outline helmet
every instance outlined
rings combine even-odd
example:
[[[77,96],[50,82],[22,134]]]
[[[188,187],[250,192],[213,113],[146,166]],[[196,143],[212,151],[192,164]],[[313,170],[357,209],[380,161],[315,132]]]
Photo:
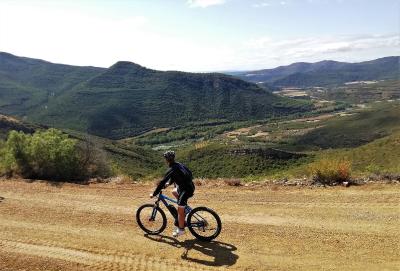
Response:
[[[173,161],[175,158],[175,152],[170,150],[168,151],[166,151],[163,155],[165,159],[169,161]]]

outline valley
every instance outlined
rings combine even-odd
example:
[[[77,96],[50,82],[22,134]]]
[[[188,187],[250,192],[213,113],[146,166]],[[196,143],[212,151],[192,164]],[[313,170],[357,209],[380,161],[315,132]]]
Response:
[[[385,168],[381,160],[372,158],[372,153],[365,156],[356,156],[368,146],[381,154],[380,149],[397,151],[396,142],[400,128],[399,80],[395,80],[394,63],[398,58],[390,57],[352,64],[335,62],[301,63],[255,72],[250,76],[236,73],[229,75],[214,73],[191,73],[152,70],[131,62],[120,61],[108,68],[80,67],[50,63],[42,60],[20,57],[5,53],[0,53],[0,84],[1,96],[0,113],[5,114],[1,122],[1,136],[4,141],[9,131],[16,130],[28,133],[52,127],[61,129],[82,146],[90,146],[109,168],[110,174],[128,176],[135,180],[147,180],[161,175],[164,170],[160,153],[169,149],[176,150],[180,161],[188,164],[197,178],[240,178],[247,181],[282,178],[309,178],[309,166],[325,159],[341,159],[353,164],[354,178],[361,178],[374,174],[398,174],[397,156],[393,154],[393,165]],[[316,78],[322,74],[337,79],[334,84],[308,85],[297,83],[293,86],[281,86],[275,83],[300,72]],[[268,86],[243,81],[235,77],[250,81],[267,80]],[[392,157],[391,152],[385,156]]]

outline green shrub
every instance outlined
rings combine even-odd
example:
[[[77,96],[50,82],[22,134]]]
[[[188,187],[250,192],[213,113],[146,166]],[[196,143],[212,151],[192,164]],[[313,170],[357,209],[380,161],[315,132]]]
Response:
[[[310,165],[308,170],[313,179],[313,183],[319,183],[328,185],[332,185],[336,183],[340,183],[347,182],[351,180],[351,166],[350,162],[346,160],[326,159],[322,159]]]
[[[91,158],[83,154],[82,149],[78,147],[78,140],[69,138],[68,135],[64,134],[60,131],[55,129],[50,129],[43,131],[37,131],[32,135],[21,132],[11,131],[1,151],[3,159],[2,171],[8,175],[16,174],[26,178],[30,178],[50,180],[71,180],[76,181],[88,178],[91,172],[89,170],[92,166],[90,162]]]

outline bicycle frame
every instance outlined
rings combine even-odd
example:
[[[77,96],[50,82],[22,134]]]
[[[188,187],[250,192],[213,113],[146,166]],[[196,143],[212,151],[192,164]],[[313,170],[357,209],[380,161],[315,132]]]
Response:
[[[161,201],[167,208],[168,204],[169,206],[168,201],[173,203],[176,204],[178,203],[177,200],[171,198],[163,194],[162,191],[161,191],[156,202],[156,205],[159,206],[159,202]],[[187,214],[193,209],[189,206],[186,206],[185,209],[185,214]]]
[[[161,191],[155,203],[155,204],[158,208],[160,200],[170,212],[174,218],[174,214],[170,211],[168,207],[169,203],[167,202],[173,202],[171,203],[178,204],[177,200],[171,198],[165,195]],[[204,228],[208,224],[206,220],[204,218],[197,214],[193,216],[200,222],[196,223],[191,223],[191,227],[195,227]],[[150,220],[154,221],[157,213],[157,209],[153,208],[152,214],[150,218]],[[185,215],[186,215],[192,211],[192,208],[190,206],[186,206],[185,209]]]

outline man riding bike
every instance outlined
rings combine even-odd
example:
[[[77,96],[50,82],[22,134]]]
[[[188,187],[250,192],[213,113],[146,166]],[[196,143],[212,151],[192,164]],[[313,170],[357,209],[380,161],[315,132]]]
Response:
[[[154,192],[155,193],[150,194],[151,198],[158,195],[163,188],[167,185],[174,184],[176,189],[173,189],[172,194],[177,198],[178,204],[178,226],[173,232],[173,237],[179,237],[185,233],[185,208],[187,204],[188,199],[193,196],[195,189],[194,184],[192,180],[192,173],[186,166],[181,163],[175,162],[175,151],[167,151],[163,155],[169,167],[169,168],[164,177],[160,182]]]

